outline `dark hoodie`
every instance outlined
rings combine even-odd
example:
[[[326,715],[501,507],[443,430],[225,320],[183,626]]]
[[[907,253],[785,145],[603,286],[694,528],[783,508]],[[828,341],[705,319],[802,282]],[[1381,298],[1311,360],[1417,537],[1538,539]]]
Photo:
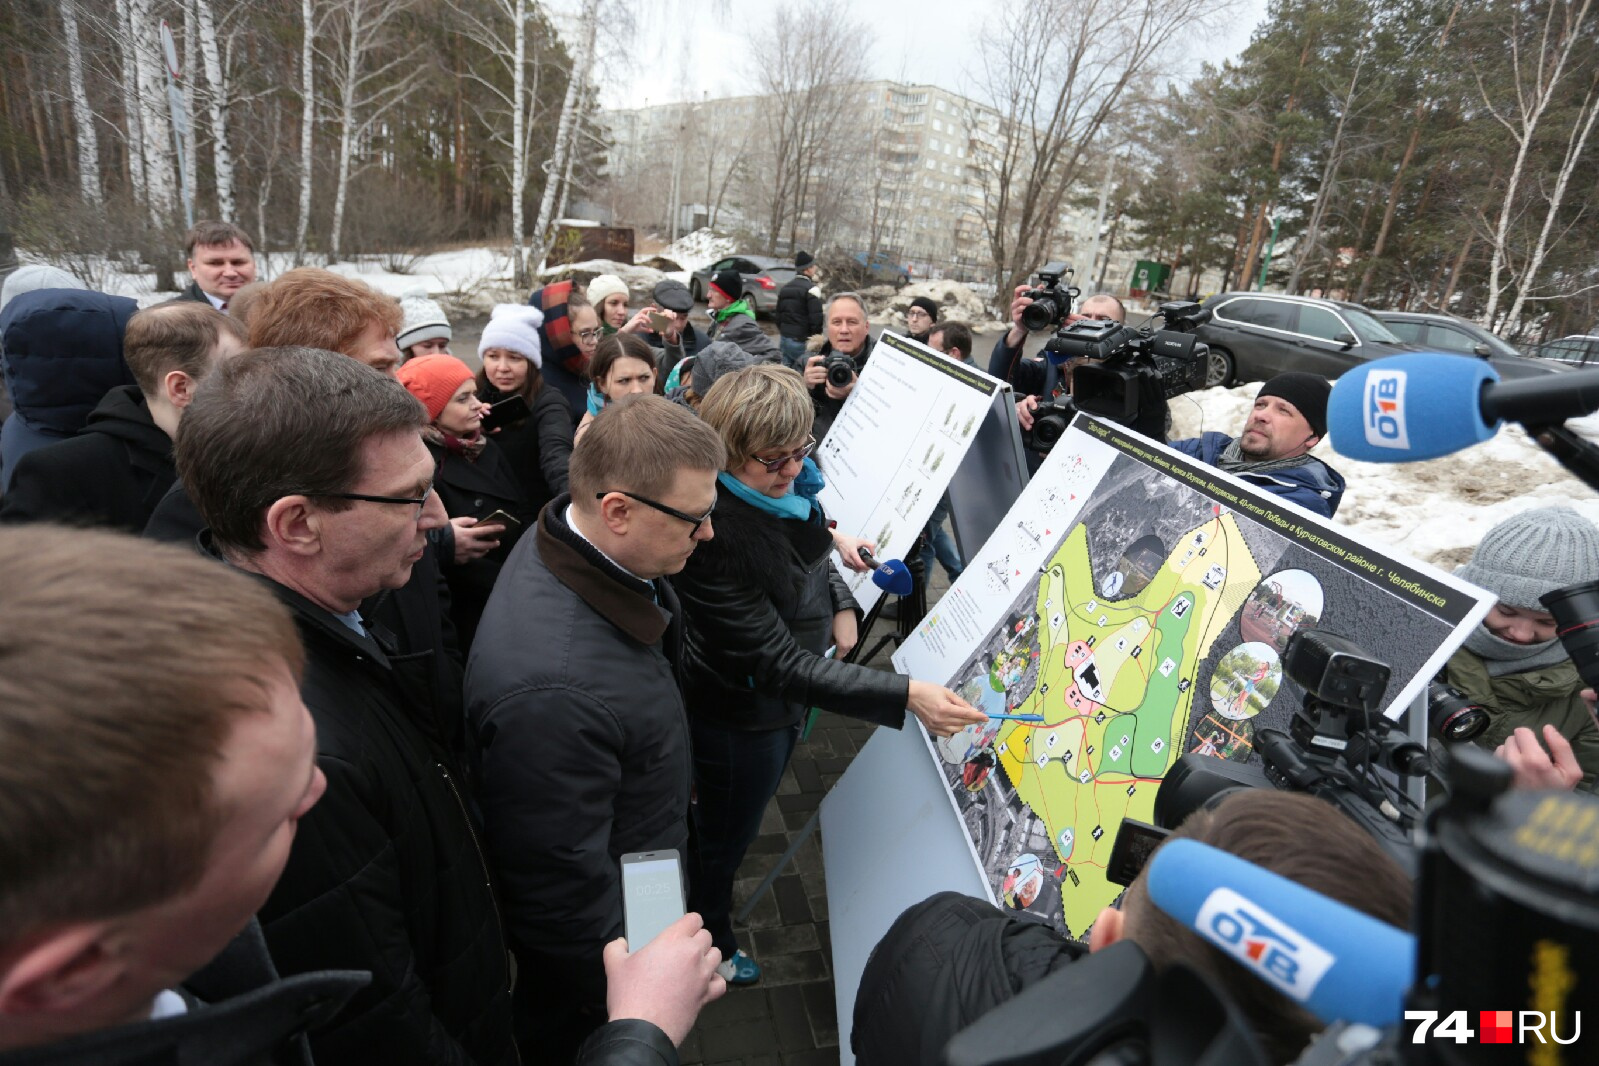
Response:
[[[542,352],[541,375],[546,386],[554,386],[568,402],[574,423],[580,420],[587,411],[587,361],[572,332],[567,303],[574,284],[570,280],[552,283],[532,292],[527,303],[540,309],[544,317],[539,330]]]
[[[9,485],[18,460],[27,452],[73,435],[83,428],[91,412],[111,388],[136,383],[122,358],[122,340],[127,321],[137,309],[135,300],[91,291],[44,289],[18,295],[0,311],[0,366],[15,409],[0,432],[0,488]]]
[[[72,525],[109,528],[136,534],[142,532],[153,511],[176,478],[171,441],[164,430],[153,422],[145,399],[137,385],[125,385],[111,389],[88,417],[88,423],[76,436],[50,444],[25,455],[15,467],[11,488],[0,500],[0,522],[56,521]]]

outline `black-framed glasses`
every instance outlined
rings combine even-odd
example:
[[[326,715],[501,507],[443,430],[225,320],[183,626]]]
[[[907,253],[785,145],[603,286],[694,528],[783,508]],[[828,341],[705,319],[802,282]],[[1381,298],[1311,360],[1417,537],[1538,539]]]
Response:
[[[710,508],[701,516],[694,516],[659,502],[625,490],[609,490],[596,493],[595,499],[601,500],[612,492],[615,492],[645,505],[651,508],[687,523],[691,526],[690,537],[695,536],[704,523],[711,520],[716,504],[714,499]]]
[[[762,465],[768,473],[775,473],[785,464],[792,461],[801,462],[811,454],[818,444],[813,435],[804,446],[798,450],[773,459],[766,459],[753,454],[751,458]]]
[[[426,505],[433,491],[433,481],[430,481],[421,496],[417,498],[388,496],[354,493],[302,492],[289,493],[285,495],[303,495],[315,498],[325,498],[399,505],[413,505],[416,509],[412,521],[420,521]]]

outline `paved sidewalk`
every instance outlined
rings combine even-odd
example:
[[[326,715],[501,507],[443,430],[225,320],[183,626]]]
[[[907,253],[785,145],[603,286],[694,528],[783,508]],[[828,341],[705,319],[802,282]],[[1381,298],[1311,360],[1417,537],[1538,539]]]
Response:
[[[794,861],[750,914],[748,925],[737,927],[741,945],[762,964],[764,979],[755,986],[733,990],[706,1009],[679,1053],[684,1064],[763,1066],[818,1066],[838,1063],[839,1026],[835,1008],[825,879],[818,831],[798,851]],[[734,890],[735,908],[743,906],[877,727],[850,718],[823,712],[809,736],[799,744],[775,798],[764,814],[761,833],[744,861]],[[934,602],[949,586],[941,568],[937,567],[928,601]],[[879,621],[868,638],[872,644],[895,627],[892,620]],[[891,645],[869,664],[890,670]]]

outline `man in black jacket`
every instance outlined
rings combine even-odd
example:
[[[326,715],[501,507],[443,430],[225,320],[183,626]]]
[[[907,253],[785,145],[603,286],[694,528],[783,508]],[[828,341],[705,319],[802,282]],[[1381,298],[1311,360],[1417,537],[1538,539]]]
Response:
[[[259,584],[180,549],[96,531],[29,527],[0,531],[0,737],[7,765],[0,790],[0,1062],[76,1066],[165,1062],[303,1062],[303,1031],[329,1019],[368,979],[362,972],[314,972],[280,980],[252,917],[285,864],[299,819],[320,799],[326,783],[314,760],[315,729],[296,688],[305,661],[289,614]]]
[[[823,332],[823,308],[820,290],[816,283],[818,266],[809,252],[802,250],[795,254],[796,275],[779,290],[775,315],[780,336],[780,346],[783,364],[794,369],[802,369],[808,338]]]
[[[129,320],[123,342],[124,357],[138,384],[112,388],[91,415],[79,435],[27,454],[18,463],[10,491],[0,501],[0,522],[52,521],[111,528],[139,534],[176,477],[172,459],[172,441],[183,412],[215,361],[243,350],[246,334],[235,321],[203,304],[171,302],[137,312]]]
[[[688,725],[678,679],[683,636],[678,600],[665,576],[680,571],[698,543],[712,537],[711,513],[724,452],[717,434],[680,405],[642,394],[612,402],[591,424],[569,466],[571,493],[551,501],[507,561],[483,615],[466,674],[467,713],[481,749],[482,802],[489,849],[520,974],[515,1002],[518,1039],[527,1058],[566,1063],[586,1034],[604,1021],[607,984],[600,951],[624,929],[619,858],[626,853],[675,849],[685,857],[692,769]]]
[[[308,658],[300,692],[316,723],[318,763],[328,780],[327,796],[301,824],[281,880],[259,913],[269,946],[284,973],[301,973],[335,966],[369,969],[374,981],[311,1045],[321,1063],[516,1063],[509,1008],[511,977],[498,907],[472,815],[462,757],[451,741],[457,725],[427,684],[433,652],[400,653],[388,632],[361,614],[362,601],[405,585],[425,550],[427,530],[447,520],[433,487],[434,463],[420,436],[427,414],[398,382],[341,355],[306,347],[246,352],[218,368],[191,405],[177,451],[179,473],[209,528],[203,539],[210,550],[235,567],[256,574],[293,613]],[[699,963],[693,957],[664,978],[685,985]],[[673,945],[692,956],[692,928]]]
[[[217,369],[189,407],[176,455],[183,482],[208,527],[209,549],[236,568],[257,574],[293,615],[308,655],[301,693],[316,722],[318,762],[330,785],[324,803],[302,822],[283,875],[259,916],[281,970],[296,973],[335,967],[371,970],[374,979],[329,1028],[313,1037],[313,1050],[323,1063],[515,1063],[509,1020],[510,975],[493,892],[471,820],[461,759],[449,740],[455,728],[417,679],[431,675],[430,652],[399,655],[390,635],[359,614],[362,600],[405,585],[426,544],[426,532],[448,520],[432,486],[435,465],[420,436],[426,414],[401,384],[345,356],[306,347],[245,352]]]

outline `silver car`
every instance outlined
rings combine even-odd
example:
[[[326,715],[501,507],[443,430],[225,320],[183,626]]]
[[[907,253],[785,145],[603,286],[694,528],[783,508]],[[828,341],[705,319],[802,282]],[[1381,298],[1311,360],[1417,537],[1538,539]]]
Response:
[[[770,314],[775,311],[778,293],[784,284],[793,278],[796,272],[792,262],[766,256],[738,255],[725,258],[691,273],[689,285],[693,299],[698,302],[705,302],[712,274],[727,269],[737,269],[743,278],[743,295],[757,314]]]

